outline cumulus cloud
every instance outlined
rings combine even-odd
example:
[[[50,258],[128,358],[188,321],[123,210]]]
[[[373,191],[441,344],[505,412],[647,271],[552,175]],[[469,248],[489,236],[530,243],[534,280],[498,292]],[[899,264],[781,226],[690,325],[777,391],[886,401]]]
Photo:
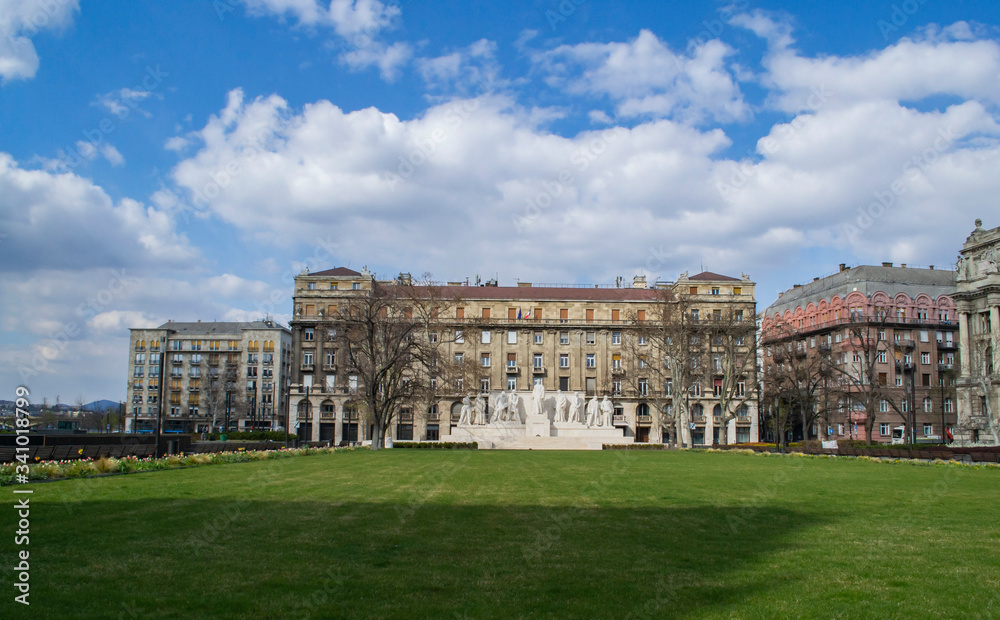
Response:
[[[643,29],[634,40],[623,43],[586,43],[562,46],[532,55],[535,65],[546,75],[549,86],[564,88],[575,94],[605,96],[615,103],[617,114],[626,118],[670,118],[696,123],[711,120],[723,123],[748,119],[751,111],[725,61],[734,51],[721,41],[713,39],[695,46],[689,54],[674,52],[651,31]]]
[[[188,264],[199,254],[175,229],[173,222],[167,214],[131,199],[124,199],[116,204],[101,187],[73,173],[23,169],[8,153],[0,154],[0,226],[10,237],[0,244],[0,268],[4,271],[31,271],[50,268],[122,267],[154,264],[176,266]]]
[[[962,22],[943,28],[927,27],[919,38],[905,38],[885,48],[854,56],[806,57],[796,50],[789,26],[764,11],[733,16],[731,23],[747,28],[769,41],[769,49],[763,61],[765,71],[761,79],[770,92],[769,101],[772,107],[793,114],[809,109],[812,96],[817,88],[831,92],[830,106],[850,106],[876,99],[908,102],[919,101],[935,95],[946,95],[1000,104],[1000,43],[994,40],[974,39],[969,24]]]
[[[377,66],[383,79],[390,82],[397,79],[402,68],[412,57],[412,47],[403,41],[389,44],[381,39],[381,33],[395,24],[401,16],[401,9],[396,5],[378,0],[332,0],[328,3],[316,0],[243,0],[250,14],[277,16],[284,19],[291,16],[301,26],[330,28],[341,38],[348,48],[340,54],[340,61],[352,70],[360,70]]]
[[[431,92],[453,95],[473,96],[496,91],[506,85],[499,79],[500,67],[496,57],[497,43],[486,39],[482,39],[466,47],[434,58],[421,58],[416,61],[416,69]]]
[[[403,66],[409,61],[413,51],[408,43],[399,42],[389,45],[379,42],[373,42],[367,46],[342,54],[341,61],[353,70],[362,70],[373,66],[378,67],[381,77],[391,83],[397,79]]]
[[[34,77],[39,67],[39,59],[31,39],[44,30],[60,30],[71,24],[74,13],[79,10],[79,0],[0,0],[0,80],[30,79]]]

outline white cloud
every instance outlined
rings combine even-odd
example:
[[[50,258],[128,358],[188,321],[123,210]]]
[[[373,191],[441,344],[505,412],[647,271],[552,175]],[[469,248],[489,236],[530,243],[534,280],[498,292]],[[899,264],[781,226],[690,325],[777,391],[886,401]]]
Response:
[[[125,119],[134,109],[148,118],[152,117],[150,113],[140,108],[139,103],[155,95],[152,91],[141,89],[124,87],[98,96],[92,105],[103,108],[120,119]],[[155,96],[162,99],[162,95]]]
[[[924,39],[904,39],[886,48],[855,56],[825,56],[818,58],[804,57],[792,46],[794,41],[786,24],[774,20],[766,13],[759,11],[749,15],[735,15],[730,22],[750,29],[771,42],[763,63],[766,71],[762,77],[763,84],[769,88],[771,106],[795,114],[808,109],[816,89],[830,92],[830,106],[849,106],[876,99],[910,102],[922,100],[935,95],[946,95],[1000,104],[1000,43],[994,40],[970,40],[973,34],[969,25],[962,22],[943,28],[931,27],[924,29]]]
[[[4,82],[17,79],[30,79],[34,77],[39,67],[39,59],[31,39],[43,30],[60,30],[66,27],[72,22],[73,14],[80,9],[78,0],[0,0],[0,78]]]
[[[482,39],[466,47],[438,57],[418,59],[416,63],[417,70],[430,90],[451,95],[458,93],[464,96],[475,96],[496,91],[506,85],[499,78],[500,66],[496,59],[497,43],[486,39]]]
[[[103,189],[84,178],[69,172],[57,173],[21,168],[9,154],[0,154],[0,227],[11,237],[0,244],[0,266],[5,272],[16,271],[28,272],[47,268],[84,269],[90,267],[118,268],[154,264],[177,266],[189,264],[198,254],[174,228],[172,220],[162,212],[130,199],[123,199],[116,205]]]
[[[739,121],[749,117],[750,111],[736,82],[726,65],[726,59],[734,51],[719,40],[710,40],[694,48],[690,55],[674,52],[649,30],[642,30],[634,40],[624,43],[586,43],[562,46],[534,55],[534,62],[546,75],[549,86],[563,87],[575,94],[606,96],[617,104],[617,114],[627,118],[672,118],[697,124],[709,119],[721,122]]]
[[[388,46],[380,42],[372,42],[366,46],[341,55],[341,61],[353,70],[360,70],[374,66],[378,67],[382,78],[388,82],[392,82],[397,79],[402,68],[409,60],[412,55],[412,50],[409,44],[398,42]]]
[[[359,47],[363,47],[362,43],[371,40],[382,30],[390,26],[402,13],[397,6],[377,0],[333,0],[328,3],[315,0],[243,0],[249,11],[254,14],[274,15],[279,17],[292,16],[302,25],[331,27],[341,37],[350,40]]]

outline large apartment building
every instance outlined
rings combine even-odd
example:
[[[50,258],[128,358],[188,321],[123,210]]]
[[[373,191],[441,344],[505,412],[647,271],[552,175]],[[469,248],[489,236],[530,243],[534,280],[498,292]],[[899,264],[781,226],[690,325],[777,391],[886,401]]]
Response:
[[[636,276],[629,287],[623,284],[594,286],[540,285],[497,286],[495,281],[479,286],[457,281],[434,287],[434,295],[446,302],[434,322],[434,338],[440,338],[441,357],[449,362],[450,374],[443,369],[434,402],[406,406],[389,432],[394,439],[432,441],[451,434],[459,423],[463,397],[511,392],[529,393],[539,383],[550,393],[579,394],[585,398],[609,396],[614,405],[613,423],[630,441],[669,441],[675,429],[662,427],[658,411],[669,410],[675,398],[683,398],[686,409],[691,412],[691,437],[694,444],[711,443],[722,421],[717,383],[709,358],[705,373],[682,395],[673,394],[664,356],[639,328],[657,315],[657,308],[667,300],[684,299],[687,315],[707,323],[724,315],[744,317],[752,326],[755,313],[754,284],[746,276],[739,278],[704,273],[670,282],[647,283],[645,277]],[[349,368],[342,334],[338,334],[338,314],[353,296],[370,294],[373,287],[409,283],[408,276],[381,282],[366,270],[335,269],[297,275],[294,283],[292,333],[294,366],[289,402],[303,439],[348,442],[370,439],[373,429],[366,421],[359,398],[359,377]],[[757,440],[756,400],[748,397],[728,425],[728,442]],[[752,389],[757,379],[753,370],[741,380]],[[454,369],[471,367],[472,371],[456,373]]]
[[[130,330],[128,401],[129,413],[126,423],[128,432],[154,432],[160,415],[162,432],[209,432],[215,430],[269,430],[283,428],[287,410],[287,388],[291,375],[292,338],[289,329],[269,320],[249,322],[169,322],[152,329],[134,328]]]
[[[956,302],[960,329],[960,374],[958,382],[959,417],[956,436],[961,441],[971,443],[997,443],[996,433],[1000,422],[1000,227],[989,230],[983,230],[981,220],[977,220],[975,229],[967,239],[962,248],[958,265]]]
[[[787,290],[764,313],[762,321],[765,385],[775,387],[792,368],[806,369],[806,376],[794,377],[800,394],[809,393],[807,407],[813,407],[813,422],[803,429],[799,414],[790,420],[792,438],[865,438],[864,424],[870,412],[876,414],[872,437],[874,441],[891,442],[893,430],[914,419],[915,438],[939,438],[956,424],[955,393],[958,318],[955,299],[955,271],[915,268],[885,262],[880,266],[840,267],[839,272]]]

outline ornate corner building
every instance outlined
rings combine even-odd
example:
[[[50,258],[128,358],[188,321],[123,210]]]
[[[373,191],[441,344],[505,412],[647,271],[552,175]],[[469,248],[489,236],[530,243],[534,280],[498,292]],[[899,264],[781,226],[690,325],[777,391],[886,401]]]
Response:
[[[955,295],[960,331],[960,375],[958,381],[959,416],[956,439],[965,443],[998,443],[998,415],[1000,411],[1000,339],[1000,233],[1000,227],[984,231],[981,220],[977,220],[975,229],[968,237],[961,250],[957,268],[957,291]]]
[[[653,320],[659,304],[683,298],[687,316],[708,326],[722,315],[744,317],[753,329],[755,313],[754,283],[746,276],[739,278],[704,273],[670,282],[647,283],[644,276],[636,276],[629,287],[620,280],[616,285],[536,285],[525,283],[510,287],[452,282],[435,287],[435,295],[448,302],[434,321],[434,334],[451,368],[471,368],[471,372],[442,372],[431,404],[415,402],[403,408],[388,431],[393,440],[435,441],[451,435],[458,427],[464,397],[505,392],[522,393],[528,401],[533,388],[540,383],[548,392],[608,397],[613,401],[613,425],[628,442],[670,441],[675,428],[663,425],[661,414],[681,398],[690,415],[691,439],[695,444],[711,444],[725,423],[729,443],[757,441],[756,366],[739,379],[741,403],[731,416],[721,416],[719,392],[721,367],[713,367],[709,348],[704,372],[680,395],[673,391],[668,361],[655,343],[643,335],[643,325]],[[402,273],[397,280],[378,281],[372,273],[341,268],[297,275],[294,282],[292,332],[292,375],[289,400],[293,418],[301,439],[345,443],[371,439],[373,427],[366,421],[359,377],[349,366],[342,333],[338,333],[338,315],[354,296],[369,294],[375,285],[411,284],[409,276]],[[745,343],[743,354],[754,357],[753,342]]]
[[[865,439],[864,424],[873,415],[872,441],[891,442],[893,432],[910,422],[914,439],[940,438],[956,425],[955,395],[957,332],[955,271],[917,268],[884,263],[880,266],[840,267],[839,272],[787,290],[765,311],[762,321],[765,383],[777,391],[782,380],[791,381],[790,389],[795,393],[793,408],[807,408],[806,415],[793,415],[789,432],[793,439]]]

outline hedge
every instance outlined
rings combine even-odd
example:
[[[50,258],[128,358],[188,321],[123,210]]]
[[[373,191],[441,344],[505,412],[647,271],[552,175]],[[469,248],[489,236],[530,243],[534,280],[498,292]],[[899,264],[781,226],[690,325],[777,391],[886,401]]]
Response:
[[[475,442],[411,442],[393,442],[393,449],[478,449],[478,444]]]

